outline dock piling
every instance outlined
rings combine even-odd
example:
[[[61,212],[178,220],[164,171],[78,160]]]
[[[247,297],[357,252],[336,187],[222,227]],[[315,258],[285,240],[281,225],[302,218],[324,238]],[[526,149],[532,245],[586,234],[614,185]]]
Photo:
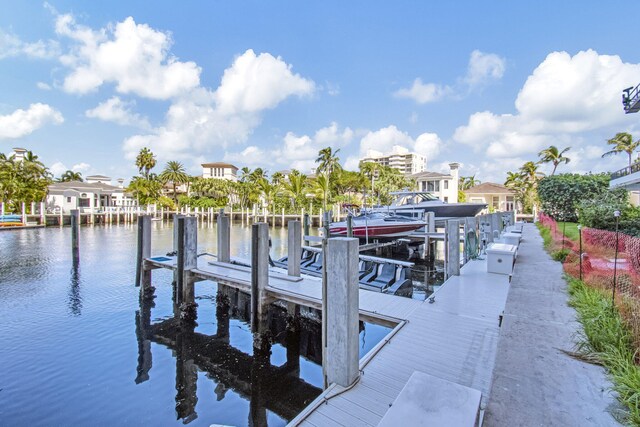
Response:
[[[359,247],[358,239],[340,237],[328,239],[327,244],[327,264],[326,299],[322,302],[326,309],[326,317],[323,317],[323,337],[326,337],[326,361],[323,365],[326,377],[325,386],[334,383],[344,387],[350,386],[358,378],[359,370],[358,336],[359,332],[359,311],[358,261]]]
[[[457,220],[447,220],[446,231],[447,240],[446,251],[447,254],[446,261],[447,259],[446,278],[454,276],[460,275],[460,222]]]
[[[71,230],[72,248],[72,254],[74,261],[79,258],[79,235],[80,213],[78,209],[74,209],[70,211]]]
[[[427,227],[427,231],[430,233],[435,233],[436,229],[435,224],[435,213],[433,212],[426,212]]]
[[[217,252],[219,262],[230,262],[230,218],[221,211],[217,218],[217,236],[218,254]]]
[[[145,260],[151,256],[151,215],[143,215],[138,218],[137,228],[138,236],[137,262],[136,286],[141,286],[140,293],[140,299],[146,299],[152,296],[154,290],[151,285],[151,269],[145,265]]]
[[[303,211],[303,231],[305,236],[308,236],[310,231],[310,218],[308,213],[305,214]],[[310,243],[306,240],[304,241],[305,245],[307,245]]]
[[[195,321],[197,304],[195,302],[194,285],[195,281],[191,274],[190,270],[197,267],[197,225],[195,217],[178,217],[177,237],[177,275],[176,294],[179,299],[180,319],[190,322]]]
[[[349,213],[346,218],[347,232],[347,237],[353,237],[353,218],[352,214]]]
[[[269,231],[267,223],[257,223],[252,225],[251,274],[251,328],[254,335],[253,346],[257,349],[262,349],[268,346],[268,341],[264,335],[267,328],[266,323],[269,303],[266,290],[269,278],[268,274],[269,264]]]
[[[287,264],[288,268],[288,275],[299,277],[300,275],[300,269],[302,250],[301,245],[302,233],[302,229],[300,221],[292,221],[294,220],[288,222],[288,260]]]

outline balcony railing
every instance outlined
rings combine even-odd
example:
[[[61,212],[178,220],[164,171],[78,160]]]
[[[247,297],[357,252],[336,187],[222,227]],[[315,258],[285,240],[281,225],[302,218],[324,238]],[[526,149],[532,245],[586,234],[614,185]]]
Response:
[[[633,113],[637,113],[640,109],[640,84],[637,86],[628,88],[623,91],[622,100],[624,110],[626,114]]]
[[[628,166],[615,172],[611,174],[611,180],[619,178],[638,172],[640,172],[640,162],[636,162],[630,166]]]

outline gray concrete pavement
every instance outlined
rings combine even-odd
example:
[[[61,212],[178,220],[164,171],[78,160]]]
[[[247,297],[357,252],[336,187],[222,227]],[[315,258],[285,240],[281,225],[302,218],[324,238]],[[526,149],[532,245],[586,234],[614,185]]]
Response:
[[[491,391],[483,425],[488,427],[513,426],[604,426],[619,425],[611,414],[619,410],[603,368],[577,360],[565,354],[562,350],[572,350],[580,325],[575,319],[575,311],[567,305],[568,297],[561,264],[552,260],[543,248],[542,240],[535,225],[527,224],[525,228],[505,309]]]

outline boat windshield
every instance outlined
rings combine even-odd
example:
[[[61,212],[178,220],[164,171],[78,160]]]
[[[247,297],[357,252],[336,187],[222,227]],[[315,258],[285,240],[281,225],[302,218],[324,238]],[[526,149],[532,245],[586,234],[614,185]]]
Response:
[[[439,199],[431,193],[423,192],[417,193],[402,193],[396,194],[396,197],[390,206],[405,206],[416,205],[428,201],[438,201]]]

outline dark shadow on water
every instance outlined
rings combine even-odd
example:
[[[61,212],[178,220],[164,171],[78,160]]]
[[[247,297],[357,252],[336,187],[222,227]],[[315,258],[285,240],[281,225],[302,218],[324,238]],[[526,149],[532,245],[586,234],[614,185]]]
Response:
[[[140,309],[136,314],[136,334],[138,342],[138,359],[135,383],[147,382],[152,364],[151,343],[159,344],[172,350],[176,362],[175,397],[177,418],[186,424],[196,419],[197,389],[198,372],[204,372],[207,377],[216,383],[215,392],[217,401],[223,400],[227,391],[232,390],[250,403],[248,425],[266,426],[269,411],[286,420],[291,420],[306,406],[321,393],[321,389],[300,379],[300,356],[315,363],[321,364],[320,327],[313,327],[311,322],[294,318],[278,307],[272,307],[269,316],[271,342],[268,349],[239,349],[230,344],[229,324],[232,317],[247,322],[249,315],[245,302],[249,296],[232,290],[217,296],[216,323],[216,333],[211,335],[197,332],[194,325],[173,318],[151,324],[151,310],[154,302],[143,302]],[[286,348],[286,362],[281,366],[274,366],[271,362],[271,345],[279,344]],[[231,304],[230,295],[236,304]]]

